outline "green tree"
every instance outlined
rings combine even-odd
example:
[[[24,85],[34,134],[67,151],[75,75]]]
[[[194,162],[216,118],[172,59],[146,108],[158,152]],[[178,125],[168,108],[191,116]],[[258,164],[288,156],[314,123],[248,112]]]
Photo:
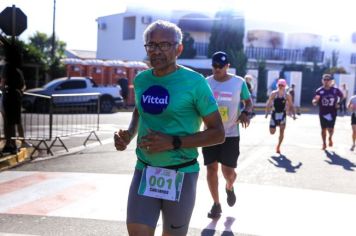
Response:
[[[34,53],[39,54],[43,63],[45,71],[53,78],[64,75],[65,74],[64,65],[59,62],[64,56],[66,44],[65,42],[59,40],[55,40],[55,51],[54,58],[52,58],[52,36],[48,37],[46,33],[37,32],[29,38],[29,43],[28,45],[30,50]]]
[[[243,50],[235,51],[231,50],[227,50],[226,54],[230,55],[230,61],[231,67],[236,68],[236,74],[243,77],[246,75],[246,70],[248,59],[245,54]]]
[[[49,37],[44,33],[37,32],[32,36],[30,37],[28,43],[20,40],[15,40],[16,47],[20,49],[19,50],[21,55],[21,64],[22,69],[26,82],[28,88],[43,84],[47,75],[51,75],[52,78],[64,76],[65,74],[65,69],[63,65],[60,60],[64,57],[64,53],[66,44],[62,41],[56,39],[55,46],[56,44],[55,56],[52,60],[51,56],[51,52],[52,48],[51,41],[51,37]],[[0,47],[0,59],[4,54],[3,47]],[[10,37],[4,37],[3,39],[11,43]]]
[[[231,10],[224,10],[216,13],[215,18],[211,33],[210,40],[208,48],[208,57],[211,57],[212,54],[217,51],[225,51],[230,58],[230,62],[231,66],[237,70],[237,75],[244,76],[246,72],[247,59],[244,53],[244,46],[243,41],[244,37],[245,25],[244,17],[238,12]]]
[[[328,58],[326,64],[327,69],[326,69],[325,73],[334,74],[346,74],[347,72],[344,67],[340,67],[338,66],[339,60],[339,51],[335,50],[333,50],[331,54],[331,58]]]
[[[194,39],[188,32],[184,32],[183,35],[183,41],[182,39],[183,47],[183,51],[181,55],[180,54],[180,58],[185,58],[190,59],[195,57],[197,53],[195,48],[194,47]]]
[[[267,100],[267,74],[266,65],[265,61],[262,61],[258,62],[258,85],[257,98],[257,102],[266,102]]]

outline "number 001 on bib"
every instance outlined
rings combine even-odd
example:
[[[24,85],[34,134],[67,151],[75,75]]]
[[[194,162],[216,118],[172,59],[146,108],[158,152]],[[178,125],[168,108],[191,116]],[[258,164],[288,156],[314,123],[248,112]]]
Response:
[[[151,197],[168,200],[175,201],[179,201],[184,177],[184,173],[179,171],[162,168],[156,167],[147,166],[143,171],[138,192],[138,194]]]

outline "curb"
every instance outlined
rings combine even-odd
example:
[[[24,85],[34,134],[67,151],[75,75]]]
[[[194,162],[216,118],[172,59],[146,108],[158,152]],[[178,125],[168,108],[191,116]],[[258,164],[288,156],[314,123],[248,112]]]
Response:
[[[0,171],[6,170],[19,165],[31,159],[29,157],[28,152],[31,151],[25,148],[21,148],[19,152],[17,154],[7,155],[9,156],[4,156],[0,158]]]

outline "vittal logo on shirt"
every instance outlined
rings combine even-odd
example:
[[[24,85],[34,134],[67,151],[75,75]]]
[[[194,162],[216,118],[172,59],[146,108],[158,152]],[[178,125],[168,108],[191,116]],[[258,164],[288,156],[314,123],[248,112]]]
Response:
[[[142,94],[141,99],[141,105],[143,109],[144,112],[152,114],[159,114],[163,112],[167,107],[169,103],[169,95],[168,90],[161,86],[152,86],[150,87]]]

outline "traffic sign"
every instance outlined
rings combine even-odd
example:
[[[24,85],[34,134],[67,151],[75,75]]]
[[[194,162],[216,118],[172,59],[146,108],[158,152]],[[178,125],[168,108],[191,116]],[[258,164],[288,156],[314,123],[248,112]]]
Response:
[[[0,27],[5,34],[11,36],[19,36],[27,27],[27,16],[23,13],[21,9],[16,7],[14,5],[11,7],[6,7],[0,14]]]

